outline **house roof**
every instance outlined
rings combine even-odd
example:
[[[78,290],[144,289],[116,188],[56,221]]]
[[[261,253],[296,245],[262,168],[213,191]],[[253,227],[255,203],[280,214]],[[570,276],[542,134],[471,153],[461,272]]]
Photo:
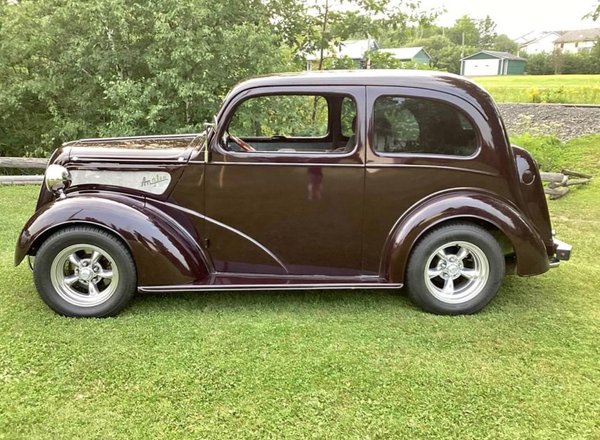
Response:
[[[531,31],[513,40],[518,43],[521,47],[530,45],[544,39],[548,36],[556,38],[560,37],[562,33],[557,31],[545,31],[539,32],[535,31]]]
[[[324,57],[329,57],[333,56],[338,57],[348,57],[354,60],[362,60],[366,51],[379,49],[377,42],[373,39],[364,39],[362,40],[347,40],[340,43],[339,47],[334,47],[332,51],[324,50]],[[306,59],[309,61],[314,61],[319,59],[319,52],[307,54]]]
[[[534,31],[530,31],[514,39],[514,41],[518,43],[519,44],[524,44],[532,41],[538,38],[541,33]]]
[[[592,28],[590,29],[586,29],[567,31],[560,36],[555,42],[556,43],[581,42],[586,41],[593,41],[600,37],[600,28]]]
[[[460,60],[466,60],[471,58],[481,53],[486,54],[494,58],[503,59],[515,60],[519,60],[526,61],[525,59],[516,55],[505,52],[485,50],[483,50],[463,58]]]
[[[414,58],[418,53],[422,51],[426,54],[428,58],[431,58],[428,53],[424,49],[424,47],[403,47],[401,48],[396,48],[378,49],[379,52],[389,53],[395,58],[399,60],[410,60]]]

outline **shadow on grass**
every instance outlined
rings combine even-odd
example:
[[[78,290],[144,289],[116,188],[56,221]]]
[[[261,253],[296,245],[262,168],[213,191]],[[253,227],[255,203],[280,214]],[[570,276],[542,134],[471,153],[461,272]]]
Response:
[[[417,310],[412,304],[403,290],[392,291],[386,290],[313,290],[309,291],[295,290],[242,291],[194,292],[137,294],[128,310],[136,313],[154,309],[165,311],[186,308],[200,310],[211,309],[209,310],[253,309],[278,310],[282,311],[300,309],[306,310],[315,309],[321,310],[328,309],[367,309],[387,308],[391,305],[407,310]]]
[[[150,315],[156,312],[165,313],[214,313],[235,311],[237,313],[258,313],[262,311],[318,313],[327,312],[359,313],[364,312],[388,314],[393,312],[402,316],[412,316],[422,314],[421,310],[412,303],[405,289],[389,290],[366,289],[362,290],[344,289],[340,290],[307,290],[229,291],[138,294],[120,315]],[[567,299],[562,289],[558,289],[554,274],[548,274],[536,277],[524,278],[513,276],[506,276],[499,293],[478,315],[492,315],[512,313],[516,311],[542,313],[550,311],[562,306]],[[25,281],[23,276],[32,276],[24,271],[19,274],[15,273],[15,286],[20,286],[27,291],[27,295],[37,296],[32,281]],[[32,305],[23,304],[24,308]]]
[[[393,290],[378,290],[374,289],[356,290],[317,290],[305,291],[299,290],[190,292],[168,293],[138,294],[124,313],[142,314],[156,310],[163,312],[188,310],[197,312],[242,310],[249,311],[317,311],[365,311],[388,313],[392,310],[405,315],[412,315],[422,313],[420,309],[412,303],[405,289]],[[543,291],[552,289],[549,280],[537,278],[524,279],[514,276],[506,277],[498,295],[479,314],[500,314],[516,310],[543,312],[555,308],[554,299],[549,295],[545,295]]]

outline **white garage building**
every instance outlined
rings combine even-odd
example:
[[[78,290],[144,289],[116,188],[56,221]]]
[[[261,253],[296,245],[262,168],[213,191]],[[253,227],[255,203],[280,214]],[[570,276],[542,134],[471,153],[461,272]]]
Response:
[[[461,59],[461,75],[470,76],[484,76],[507,75],[520,75],[524,74],[525,70],[526,59],[520,57],[506,52],[491,51],[485,50]]]

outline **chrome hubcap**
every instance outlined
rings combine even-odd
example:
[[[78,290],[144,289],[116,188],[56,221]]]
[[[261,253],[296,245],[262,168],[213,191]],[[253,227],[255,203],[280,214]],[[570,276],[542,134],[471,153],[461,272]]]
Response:
[[[51,283],[60,297],[71,304],[82,307],[91,307],[104,303],[115,293],[118,284],[119,274],[115,261],[108,252],[94,245],[86,244],[76,244],[63,249],[54,259],[51,266]]]
[[[425,283],[430,293],[439,300],[446,303],[457,304],[466,302],[474,298],[484,289],[489,277],[489,262],[484,252],[477,246],[471,243],[462,241],[454,241],[443,245],[436,249],[429,258],[425,267],[424,274]]]

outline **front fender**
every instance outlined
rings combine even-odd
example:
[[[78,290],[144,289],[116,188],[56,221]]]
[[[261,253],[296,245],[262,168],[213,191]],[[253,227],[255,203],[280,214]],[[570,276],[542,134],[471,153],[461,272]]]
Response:
[[[474,220],[484,222],[495,226],[509,239],[515,252],[517,260],[517,273],[522,276],[534,275],[546,272],[549,268],[547,251],[542,239],[527,219],[514,207],[490,194],[473,190],[453,190],[433,197],[417,204],[401,217],[392,230],[385,244],[380,270],[383,277],[391,282],[403,283],[407,264],[412,249],[422,235],[437,225],[450,220]]]
[[[66,199],[53,201],[42,206],[31,218],[24,227],[18,239],[15,254],[15,265],[19,264],[27,254],[34,254],[45,239],[55,231],[66,226],[82,224],[100,227],[120,237],[129,247],[135,262],[140,286],[155,286],[191,283],[205,278],[209,275],[208,261],[198,243],[184,228],[171,218],[155,210],[146,208],[143,200],[118,194],[96,193],[92,194],[70,194]]]

